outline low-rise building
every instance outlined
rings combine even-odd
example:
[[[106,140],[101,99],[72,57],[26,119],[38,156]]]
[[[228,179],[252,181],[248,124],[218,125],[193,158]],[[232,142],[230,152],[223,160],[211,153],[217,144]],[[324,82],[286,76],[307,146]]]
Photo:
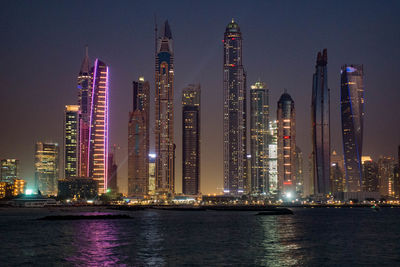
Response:
[[[83,199],[90,200],[95,198],[98,194],[98,182],[94,179],[82,177],[74,177],[72,178],[60,179],[58,182],[58,198],[62,200],[67,199],[75,199],[79,200]]]

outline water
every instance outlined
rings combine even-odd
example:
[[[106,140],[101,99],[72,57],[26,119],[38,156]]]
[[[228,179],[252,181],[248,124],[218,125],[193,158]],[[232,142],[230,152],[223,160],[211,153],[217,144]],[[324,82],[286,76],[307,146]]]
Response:
[[[322,209],[293,209],[296,215],[278,216],[255,216],[255,212],[201,211],[164,211],[154,210],[123,212],[134,217],[129,220],[40,221],[35,219],[44,215],[60,213],[44,209],[18,210],[0,209],[0,266],[143,266],[326,266],[363,266],[367,265],[386,266],[400,266],[400,209],[383,208],[381,212],[375,212],[368,208],[338,209],[320,208]],[[75,213],[92,215],[93,211],[80,211]],[[102,210],[108,213],[122,213],[119,211]]]

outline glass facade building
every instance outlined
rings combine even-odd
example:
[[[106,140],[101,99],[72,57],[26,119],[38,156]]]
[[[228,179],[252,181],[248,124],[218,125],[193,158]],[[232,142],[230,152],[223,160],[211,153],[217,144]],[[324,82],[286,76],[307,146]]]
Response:
[[[252,194],[265,194],[269,193],[268,164],[268,149],[269,111],[269,91],[267,88],[265,83],[261,82],[257,82],[251,86],[250,95],[250,135],[251,171],[249,172],[251,184],[250,185]]]
[[[232,22],[227,25],[224,35],[223,82],[223,96],[224,100],[223,115],[223,147],[224,181],[224,194],[239,195],[248,190],[247,185],[247,141],[246,137],[247,133],[246,120],[246,75],[242,63],[242,34],[238,25],[232,18]]]
[[[156,189],[158,193],[163,194],[174,193],[174,111],[173,107],[174,91],[174,61],[173,42],[171,30],[167,20],[164,24],[162,35],[157,38],[156,43],[155,72],[155,137],[156,159]]]
[[[333,150],[331,156],[331,167],[330,182],[331,186],[330,186],[332,194],[333,193],[340,192],[344,192],[346,181],[345,182],[344,167],[344,163],[343,156],[338,154],[335,150]]]
[[[133,82],[133,111],[129,113],[128,136],[128,196],[140,196],[147,195],[149,190],[148,186],[149,182],[149,160],[148,156],[149,152],[149,108],[150,93],[149,82],[145,81],[143,77],[139,77],[139,80]]]
[[[80,108],[79,129],[79,171],[78,169],[79,176],[86,177],[88,176],[88,160],[89,150],[88,152],[89,144],[90,118],[91,112],[92,90],[91,82],[90,63],[88,53],[88,48],[86,45],[85,56],[82,62],[80,71],[78,77],[77,85],[78,91],[78,104]]]
[[[44,195],[56,195],[57,191],[57,181],[59,178],[59,147],[57,143],[51,143],[37,142],[35,149],[35,185],[36,189],[40,191]]]
[[[364,74],[362,65],[344,65],[341,69],[341,113],[342,131],[346,184],[345,190],[348,192],[357,192],[362,190],[362,169],[361,160],[363,140],[364,103],[364,91],[363,78]]]
[[[200,193],[200,134],[201,130],[200,125],[200,107],[201,93],[200,85],[190,85],[183,89],[182,96],[182,169],[182,192],[186,195],[196,195]]]
[[[20,163],[18,159],[2,159],[0,162],[0,182],[4,182],[13,183],[15,179],[19,179]]]
[[[79,164],[80,150],[79,151],[80,138],[79,140],[80,134],[79,128],[80,120],[80,105],[66,105],[64,111],[64,178],[73,177],[79,176]]]
[[[315,194],[330,194],[330,153],[331,155],[330,146],[330,92],[328,88],[327,65],[327,51],[325,48],[322,53],[318,52],[317,60],[313,79],[311,112],[312,123],[313,161],[313,177]]]
[[[379,170],[377,162],[373,161],[369,156],[367,160],[362,160],[363,176],[362,184],[363,186],[363,191],[366,192],[379,192],[379,187],[378,170]]]

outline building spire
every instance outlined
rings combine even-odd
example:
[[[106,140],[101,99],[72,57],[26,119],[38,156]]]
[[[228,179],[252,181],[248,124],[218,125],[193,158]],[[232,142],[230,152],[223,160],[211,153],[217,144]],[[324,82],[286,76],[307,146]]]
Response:
[[[164,26],[164,32],[163,37],[165,37],[169,39],[172,39],[172,35],[171,30],[169,25],[168,20],[166,20]]]
[[[88,49],[88,45],[86,45],[85,48],[85,56],[83,62],[82,62],[80,71],[79,75],[86,74],[90,73],[89,72],[89,64],[90,66],[89,62]]]

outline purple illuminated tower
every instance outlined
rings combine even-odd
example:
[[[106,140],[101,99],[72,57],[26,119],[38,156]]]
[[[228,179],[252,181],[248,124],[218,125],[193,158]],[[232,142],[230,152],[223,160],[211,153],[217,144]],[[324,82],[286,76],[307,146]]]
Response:
[[[108,156],[108,125],[109,104],[108,106],[109,98],[109,69],[107,65],[98,59],[96,59],[91,72],[92,82],[90,113],[90,120],[88,152],[88,176],[98,181],[99,188],[97,193],[101,194],[105,193],[107,188]]]

